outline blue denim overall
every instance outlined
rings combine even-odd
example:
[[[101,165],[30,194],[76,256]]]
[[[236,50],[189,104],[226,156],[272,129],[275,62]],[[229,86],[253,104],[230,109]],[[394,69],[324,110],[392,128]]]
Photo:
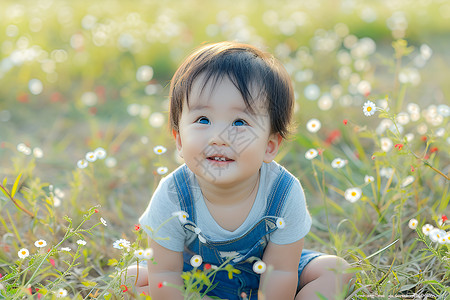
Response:
[[[243,292],[247,294],[248,299],[256,299],[259,286],[260,275],[255,273],[252,269],[254,262],[261,259],[268,241],[268,235],[277,229],[276,221],[280,216],[288,194],[294,181],[294,177],[281,166],[279,175],[275,181],[267,201],[267,206],[263,217],[257,223],[241,236],[227,241],[215,241],[196,228],[196,215],[193,196],[189,186],[189,171],[186,164],[174,173],[175,185],[178,193],[181,209],[188,214],[187,222],[183,225],[185,230],[197,235],[194,241],[185,247],[184,254],[184,272],[194,269],[190,264],[190,258],[196,254],[200,255],[205,263],[218,266],[225,262],[229,256],[236,256],[229,263],[236,269],[240,270],[241,274],[233,274],[233,278],[229,280],[228,271],[224,270],[218,271],[212,284],[219,283],[208,295],[217,297],[221,299],[240,299]],[[307,263],[321,254],[313,251],[303,250],[299,268],[299,275]]]

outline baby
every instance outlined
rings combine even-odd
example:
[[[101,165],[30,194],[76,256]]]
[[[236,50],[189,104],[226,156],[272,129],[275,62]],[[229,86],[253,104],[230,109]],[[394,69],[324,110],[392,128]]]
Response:
[[[285,69],[274,57],[249,45],[230,42],[222,42],[203,46],[188,57],[175,73],[170,85],[170,125],[180,155],[185,163],[161,181],[140,221],[149,234],[156,264],[148,263],[148,268],[140,267],[136,284],[136,292],[150,294],[153,299],[184,299],[179,290],[158,284],[165,282],[183,286],[182,272],[193,270],[189,260],[195,255],[200,255],[203,262],[199,269],[206,264],[219,266],[227,260],[236,270],[231,279],[226,270],[218,271],[212,284],[219,283],[203,298],[242,299],[258,299],[319,299],[318,292],[329,299],[336,299],[353,275],[344,272],[350,265],[341,258],[303,249],[304,238],[311,228],[311,221],[300,182],[283,167],[274,161],[283,139],[289,136],[294,103],[293,87]],[[136,266],[128,268],[128,276],[136,275],[137,271]]]

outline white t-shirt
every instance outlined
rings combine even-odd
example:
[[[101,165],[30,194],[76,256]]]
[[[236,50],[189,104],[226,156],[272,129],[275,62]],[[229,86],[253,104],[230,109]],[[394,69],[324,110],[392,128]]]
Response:
[[[178,218],[172,218],[169,222],[165,222],[171,218],[173,213],[181,210],[174,181],[173,172],[161,180],[146,210],[138,220],[149,236],[162,246],[173,251],[182,252],[185,245],[195,239],[196,235],[183,228]],[[258,190],[252,209],[246,219],[240,227],[233,231],[225,230],[213,219],[207,207],[200,188],[194,174],[189,170],[188,182],[193,195],[196,215],[196,224],[201,230],[204,235],[216,241],[224,241],[239,237],[246,232],[264,216],[267,200],[274,182],[280,172],[279,164],[273,161],[263,164],[260,170],[260,178]],[[310,215],[307,209],[303,190],[299,181],[295,178],[280,215],[284,219],[286,226],[282,229],[278,229],[269,235],[269,241],[278,244],[289,244],[297,241],[304,237],[309,231],[312,223]]]

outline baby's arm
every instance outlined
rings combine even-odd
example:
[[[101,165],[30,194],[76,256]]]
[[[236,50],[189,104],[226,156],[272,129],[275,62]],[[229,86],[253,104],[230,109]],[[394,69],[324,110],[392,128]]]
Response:
[[[303,247],[304,239],[302,238],[301,240],[287,245],[279,245],[269,242],[264,252],[263,259],[267,266],[272,266],[273,267],[272,271],[267,271],[262,275],[260,283],[260,291],[265,295],[265,299],[294,300],[298,283],[298,268]]]
[[[154,252],[153,258],[157,264],[148,263],[148,278],[151,297],[155,300],[162,299],[183,299],[183,297],[179,290],[167,286],[160,287],[160,283],[166,282],[180,286],[184,285],[181,276],[183,268],[183,253],[170,250],[153,241],[150,244]]]
[[[153,251],[153,257],[156,263],[157,264],[148,263],[148,279],[150,294],[153,300],[165,299],[185,299],[178,289],[170,287],[164,286],[161,287],[160,283],[166,282],[182,287],[183,283],[181,276],[183,269],[183,253],[170,250],[162,246],[155,242],[150,240]],[[202,299],[212,299],[206,296]]]

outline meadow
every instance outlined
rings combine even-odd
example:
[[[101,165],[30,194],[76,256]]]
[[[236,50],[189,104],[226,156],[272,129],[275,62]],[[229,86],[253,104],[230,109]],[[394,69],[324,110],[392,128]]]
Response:
[[[183,163],[168,129],[168,84],[176,68],[191,51],[203,43],[234,40],[252,44],[274,54],[290,73],[296,92],[295,134],[284,143],[276,159],[301,181],[314,222],[304,247],[344,257],[352,265],[355,276],[351,287],[337,299],[450,299],[450,238],[449,179],[450,53],[450,3],[441,0],[319,1],[263,1],[137,0],[133,1],[5,0],[0,2],[0,299],[120,299],[124,298],[149,299],[147,295],[138,295],[120,276],[130,264],[147,260],[153,263],[146,235],[138,221],[160,179]],[[198,298],[198,285],[206,284],[216,270],[206,270],[202,275],[185,273],[186,298]]]

